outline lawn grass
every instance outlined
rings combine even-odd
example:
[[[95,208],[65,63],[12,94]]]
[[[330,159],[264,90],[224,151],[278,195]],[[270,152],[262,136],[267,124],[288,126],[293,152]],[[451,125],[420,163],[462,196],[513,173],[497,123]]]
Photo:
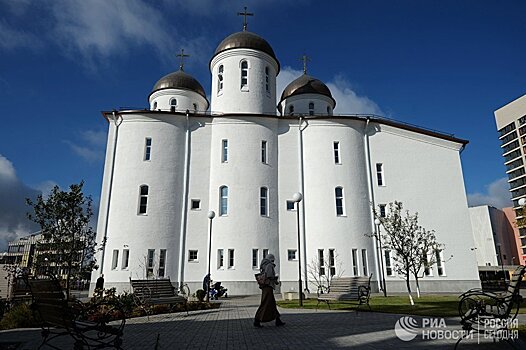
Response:
[[[458,306],[459,300],[458,295],[423,295],[419,298],[414,297],[415,305],[411,306],[407,296],[390,296],[386,297],[380,296],[371,296],[370,301],[371,311],[378,312],[417,315],[421,316],[444,317],[458,317]],[[358,303],[347,303],[331,302],[330,306],[332,310],[351,310],[370,311],[366,305],[362,305],[358,308]],[[279,307],[288,308],[299,308],[298,300],[287,301],[277,301]],[[304,301],[304,308],[315,309],[317,304],[317,299],[308,299]],[[327,303],[319,303],[319,310],[328,310]],[[526,303],[523,303],[520,313],[526,313]]]

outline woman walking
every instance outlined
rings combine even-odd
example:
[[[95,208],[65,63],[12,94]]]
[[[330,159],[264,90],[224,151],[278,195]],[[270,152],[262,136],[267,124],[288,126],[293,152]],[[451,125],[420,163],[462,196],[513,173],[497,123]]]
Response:
[[[276,326],[282,326],[286,324],[281,321],[279,312],[278,312],[274,295],[274,287],[279,284],[278,277],[275,272],[275,263],[274,265],[275,258],[273,254],[268,254],[267,257],[262,260],[260,266],[260,272],[265,273],[267,279],[267,283],[261,286],[262,293],[261,302],[255,316],[254,323],[254,327],[262,327],[261,322],[268,322],[275,320]]]

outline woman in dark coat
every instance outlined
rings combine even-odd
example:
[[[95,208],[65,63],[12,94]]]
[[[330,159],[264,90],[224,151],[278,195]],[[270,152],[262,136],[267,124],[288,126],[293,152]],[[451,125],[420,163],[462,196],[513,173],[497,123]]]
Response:
[[[281,321],[279,312],[278,312],[274,295],[274,287],[279,284],[278,277],[275,272],[274,255],[270,254],[260,262],[260,272],[265,272],[267,279],[267,284],[260,286],[262,293],[261,302],[255,316],[254,323],[254,327],[262,327],[261,322],[269,322],[275,320],[276,326],[283,326],[285,323]]]

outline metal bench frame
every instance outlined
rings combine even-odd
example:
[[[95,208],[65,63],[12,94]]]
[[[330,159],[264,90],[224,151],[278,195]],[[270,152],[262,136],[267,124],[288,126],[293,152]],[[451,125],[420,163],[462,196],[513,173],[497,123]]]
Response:
[[[323,293],[322,289],[318,288],[317,297],[317,301],[318,301],[316,309],[318,309],[320,302],[326,302],[330,310],[330,301],[341,302],[358,302],[358,307],[365,304],[371,310],[369,303],[371,289],[370,285],[372,274],[368,277],[364,276],[348,277],[336,277],[331,280],[330,285],[326,293]]]

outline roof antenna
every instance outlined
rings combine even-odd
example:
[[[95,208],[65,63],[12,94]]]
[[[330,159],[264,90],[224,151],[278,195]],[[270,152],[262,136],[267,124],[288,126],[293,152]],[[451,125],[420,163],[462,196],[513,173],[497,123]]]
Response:
[[[243,27],[243,31],[246,31],[247,29],[247,16],[254,16],[254,13],[249,13],[247,12],[247,8],[248,7],[244,6],[244,12],[238,12],[237,15],[240,16],[244,16]]]

